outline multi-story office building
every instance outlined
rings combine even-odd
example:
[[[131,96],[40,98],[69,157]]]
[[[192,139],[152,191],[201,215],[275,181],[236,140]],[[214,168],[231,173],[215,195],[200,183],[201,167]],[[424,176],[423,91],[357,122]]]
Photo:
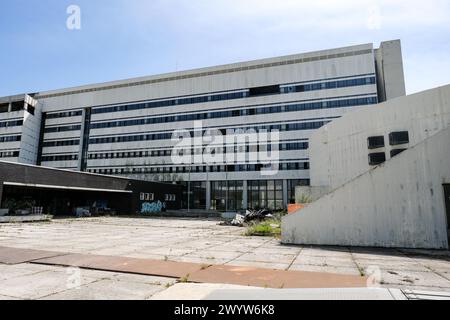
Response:
[[[6,154],[6,159],[58,168],[84,171],[97,174],[115,175],[147,180],[176,181],[187,186],[186,207],[199,209],[234,210],[259,207],[282,208],[295,199],[295,186],[309,184],[308,139],[315,130],[360,106],[375,105],[379,102],[405,95],[405,89],[400,41],[383,42],[378,50],[369,44],[174,73],[33,94],[21,100],[24,111],[11,111],[17,99],[3,98],[0,108],[0,123],[20,120],[33,108],[40,133],[33,136],[40,141],[34,144],[14,141],[1,144],[1,152]],[[279,130],[279,141],[270,144],[258,142],[254,145],[235,145],[239,152],[253,152],[279,149],[279,158],[276,162],[277,172],[271,175],[261,175],[261,162],[250,157],[240,162],[214,163],[193,160],[181,165],[173,162],[174,147],[178,142],[172,139],[174,130],[186,129],[193,137],[212,129],[227,134],[240,129],[251,129],[255,132]],[[12,139],[25,133],[25,124],[16,123],[17,130],[0,127],[0,139]],[[190,151],[194,154],[202,153],[208,139],[200,139]],[[34,151],[24,151],[32,146]],[[200,120],[202,128],[197,129]]]

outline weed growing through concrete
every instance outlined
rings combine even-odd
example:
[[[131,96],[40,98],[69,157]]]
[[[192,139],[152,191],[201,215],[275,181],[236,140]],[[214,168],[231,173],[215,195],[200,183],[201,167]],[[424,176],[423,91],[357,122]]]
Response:
[[[281,236],[281,221],[278,219],[270,219],[265,221],[252,223],[248,228],[245,234],[247,236],[275,236],[273,237]]]
[[[179,281],[181,283],[187,283],[189,280],[190,274],[185,275],[187,276],[181,278]]]
[[[364,268],[360,267],[358,264],[357,267],[361,277],[364,277],[366,275],[365,272]]]

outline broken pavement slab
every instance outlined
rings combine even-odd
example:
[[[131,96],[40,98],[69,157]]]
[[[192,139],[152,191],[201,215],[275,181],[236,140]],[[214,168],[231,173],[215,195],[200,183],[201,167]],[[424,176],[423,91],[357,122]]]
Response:
[[[11,265],[24,263],[29,262],[40,259],[54,257],[63,255],[66,253],[62,253],[49,251],[36,250],[16,248],[0,247],[0,263],[7,264]]]
[[[368,278],[359,276],[337,274],[296,271],[288,271],[271,269],[267,269],[227,265],[215,265],[190,275],[189,282],[204,283],[223,283],[268,288],[356,288],[367,287]]]
[[[177,278],[183,278],[189,275],[209,266],[195,263],[180,262],[157,260],[112,256],[91,255],[79,254],[68,254],[68,255],[37,260],[33,262],[39,264],[75,267],[88,269],[117,272],[155,276],[159,276]]]

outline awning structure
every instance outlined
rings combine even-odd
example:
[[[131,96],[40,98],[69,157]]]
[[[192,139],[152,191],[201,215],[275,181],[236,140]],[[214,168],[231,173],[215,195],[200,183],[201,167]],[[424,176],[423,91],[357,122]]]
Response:
[[[8,186],[24,187],[33,188],[55,189],[60,190],[82,191],[99,192],[120,193],[128,193],[130,194],[134,192],[127,190],[102,189],[94,188],[77,187],[61,186],[52,185],[36,184],[19,183],[15,182],[4,182],[3,185]]]

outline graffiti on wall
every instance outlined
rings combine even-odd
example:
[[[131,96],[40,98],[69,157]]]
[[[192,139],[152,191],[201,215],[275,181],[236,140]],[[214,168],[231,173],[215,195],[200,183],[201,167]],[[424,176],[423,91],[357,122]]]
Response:
[[[146,202],[142,204],[141,214],[158,213],[162,212],[164,208],[165,210],[166,208],[166,204],[165,202],[157,201],[152,203]]]

